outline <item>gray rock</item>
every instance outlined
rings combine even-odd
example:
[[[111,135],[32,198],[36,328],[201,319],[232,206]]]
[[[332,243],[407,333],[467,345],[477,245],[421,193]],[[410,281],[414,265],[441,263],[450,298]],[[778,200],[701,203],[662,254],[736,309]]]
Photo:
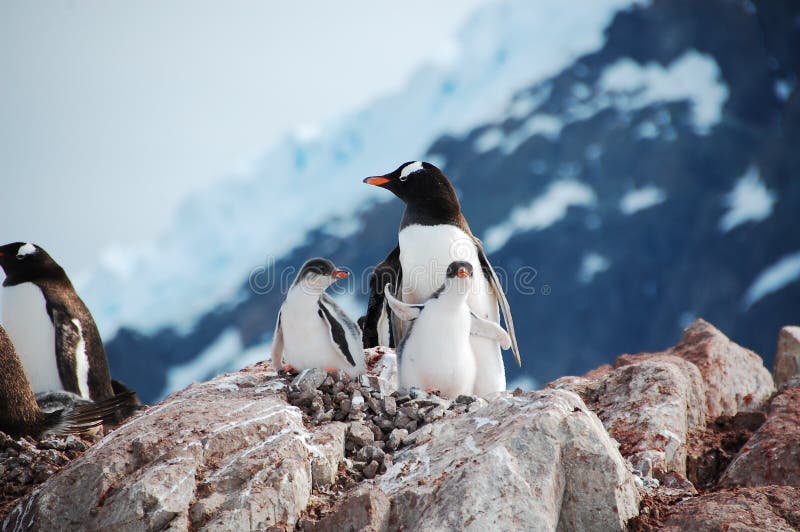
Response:
[[[263,368],[256,366],[233,375],[225,375],[203,384],[195,384],[173,395],[165,402],[140,414],[88,450],[81,459],[75,461],[50,479],[12,511],[3,527],[45,530],[87,529],[128,531],[165,529],[176,530],[201,529],[207,530],[264,529],[277,525],[292,527],[309,502],[313,480],[321,485],[334,479],[334,467],[343,457],[344,424],[333,424],[313,430],[304,427],[300,410],[286,404],[279,392],[270,395],[255,390],[269,376]]]
[[[622,457],[597,417],[589,411],[577,395],[562,391],[549,391],[536,398],[499,398],[491,403],[478,415],[450,418],[431,425],[430,437],[423,443],[395,455],[394,463],[377,483],[391,501],[390,521],[393,527],[409,529],[462,529],[517,530],[622,530],[627,520],[638,513],[638,491]],[[491,498],[486,494],[503,494]]]
[[[327,372],[325,370],[317,368],[310,368],[304,370],[293,379],[292,385],[306,392],[315,390],[321,386],[328,376]]]
[[[374,441],[374,435],[370,428],[360,422],[350,422],[348,430],[347,439],[358,446],[362,446],[370,444]]]
[[[404,440],[408,435],[408,431],[404,429],[394,429],[390,434],[387,440],[386,444],[388,449],[393,450],[397,449],[402,444]]]

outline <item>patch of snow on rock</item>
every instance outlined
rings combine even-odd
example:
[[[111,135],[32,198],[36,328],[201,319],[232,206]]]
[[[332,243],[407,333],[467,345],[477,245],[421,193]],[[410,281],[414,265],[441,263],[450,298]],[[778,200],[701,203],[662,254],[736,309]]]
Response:
[[[596,203],[596,196],[593,189],[586,184],[576,180],[560,180],[552,183],[542,195],[533,199],[529,205],[515,208],[508,219],[488,229],[485,234],[484,242],[488,251],[493,252],[503,247],[511,237],[517,233],[532,230],[541,230],[546,228],[565,217],[569,208],[574,206],[591,207]]]
[[[666,196],[661,189],[653,185],[630,190],[620,199],[619,207],[621,212],[626,215],[631,215],[642,210],[658,205],[666,200]]]
[[[762,271],[753,282],[747,291],[744,300],[745,307],[748,308],[766,296],[782,289],[793,282],[800,280],[800,250],[791,254],[786,255]]]
[[[767,189],[760,177],[758,169],[754,165],[749,167],[746,173],[738,179],[732,191],[726,196],[724,201],[729,209],[721,219],[719,225],[721,231],[726,232],[746,222],[759,222],[769,217],[777,199],[774,193]]]

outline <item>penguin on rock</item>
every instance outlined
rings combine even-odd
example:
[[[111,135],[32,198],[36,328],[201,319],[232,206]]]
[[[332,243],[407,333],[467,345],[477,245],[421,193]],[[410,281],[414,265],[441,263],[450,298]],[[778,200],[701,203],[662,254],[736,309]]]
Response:
[[[435,166],[427,162],[416,161],[405,163],[389,174],[364,178],[365,183],[389,190],[405,203],[406,207],[400,226],[397,246],[375,270],[370,281],[370,297],[364,323],[364,346],[388,345],[393,346],[403,339],[406,327],[404,320],[392,315],[384,290],[385,284],[390,284],[395,291],[394,296],[411,305],[425,303],[444,282],[447,268],[454,261],[467,261],[476,273],[473,278],[473,286],[467,298],[467,303],[472,312],[481,318],[499,324],[500,320],[498,305],[502,313],[511,342],[511,347],[517,364],[522,365],[509,305],[498,278],[487,257],[480,240],[473,235],[461,209],[455,190],[446,176]],[[496,339],[473,335],[470,339],[476,363],[476,377],[473,393],[481,396],[506,390],[505,370],[499,344]]]
[[[77,294],[65,272],[44,249],[34,244],[18,242],[0,246],[0,264],[6,275],[2,291],[2,322],[17,351],[35,393],[64,390],[95,401],[112,397],[116,391],[128,391],[124,386],[111,380],[107,358],[98,329],[87,307]]]
[[[271,352],[272,365],[277,369],[283,368],[283,362],[297,370],[310,368],[339,369],[353,377],[366,372],[361,329],[325,291],[330,285],[349,276],[348,272],[337,268],[330,260],[315,257],[304,264],[291,286],[279,311]]]
[[[477,368],[470,337],[472,335],[497,341],[505,350],[511,346],[511,338],[498,324],[475,315],[466,304],[473,282],[473,266],[467,261],[454,261],[447,267],[444,284],[423,304],[408,304],[396,299],[387,285],[384,292],[389,306],[398,317],[410,323],[398,347],[399,380],[400,386],[406,389],[413,387],[438,390],[450,398],[473,393]]]

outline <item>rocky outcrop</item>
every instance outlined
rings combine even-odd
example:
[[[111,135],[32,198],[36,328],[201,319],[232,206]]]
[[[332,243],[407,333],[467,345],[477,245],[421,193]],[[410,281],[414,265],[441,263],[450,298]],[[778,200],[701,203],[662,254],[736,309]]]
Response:
[[[800,487],[800,387],[788,389],[773,400],[767,420],[744,446],[730,464],[721,479],[720,485],[725,487],[784,485]]]
[[[340,472],[361,479],[379,474],[396,428],[376,435],[367,421],[382,417],[367,408],[374,398],[358,382],[345,382],[311,370],[291,380],[280,376],[262,364],[182,390],[102,440],[11,512],[4,525],[7,529],[80,528],[128,530],[215,530],[313,527],[312,519],[299,520],[304,511],[333,487]],[[414,399],[394,392],[397,419],[413,419],[423,427],[402,439],[388,470],[358,495],[340,498],[349,505],[325,518],[339,519],[345,529],[386,522],[393,528],[494,526],[574,529],[601,522],[605,530],[620,530],[638,510],[638,491],[621,455],[598,419],[577,395],[562,390],[485,400],[471,398],[450,402],[434,397]],[[315,415],[340,392],[348,397],[331,404],[334,420],[315,419]],[[287,404],[292,400],[321,404],[321,409]],[[361,454],[366,455],[360,468],[354,466]],[[435,409],[438,414],[424,421]],[[377,459],[372,471],[365,470]],[[352,511],[352,504],[364,511]]]
[[[418,391],[396,391],[394,354],[381,348],[367,353],[371,374],[352,380],[342,373],[308,370],[297,375],[277,374],[264,363],[187,388],[137,416],[102,440],[19,502],[3,523],[3,529],[229,530],[233,529],[368,530],[526,529],[531,530],[688,530],[736,528],[790,530],[800,522],[796,505],[800,487],[800,387],[789,387],[773,399],[773,382],[757,355],[736,345],[710,325],[700,320],[691,326],[679,344],[665,352],[627,355],[584,376],[560,378],[541,391],[497,395],[486,400],[473,397],[444,398]]]
[[[659,479],[669,471],[687,475],[687,459],[692,448],[689,444],[691,437],[705,430],[707,425],[723,415],[734,416],[740,411],[756,411],[764,408],[774,389],[771,376],[758,355],[735,344],[707,322],[699,320],[688,327],[679,345],[663,352],[620,356],[613,364],[594,371],[581,378],[567,377],[555,381],[548,386],[557,389],[570,389],[581,395],[591,409],[597,413],[611,436],[620,443],[620,450],[643,476]]]

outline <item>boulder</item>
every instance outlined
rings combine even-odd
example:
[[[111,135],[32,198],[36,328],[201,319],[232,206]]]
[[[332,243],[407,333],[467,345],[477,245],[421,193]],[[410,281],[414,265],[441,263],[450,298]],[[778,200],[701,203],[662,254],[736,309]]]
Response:
[[[195,384],[167,398],[162,404],[141,414],[105,438],[15,508],[4,523],[4,529],[16,529],[175,530],[212,530],[261,529],[273,526],[292,526],[307,504],[313,485],[323,486],[332,482],[343,455],[346,424],[334,423],[311,430],[304,426],[300,410],[285,403],[285,382],[262,364],[235,374],[222,376],[203,384]]]
[[[371,489],[379,490],[389,499],[388,529],[551,530],[623,530],[627,520],[638,513],[638,493],[633,479],[617,449],[600,422],[577,395],[566,391],[555,390],[514,397],[499,397],[473,412],[426,425],[417,432],[414,446],[396,454],[391,468],[381,477],[375,480]],[[371,502],[363,495],[357,501],[347,497],[326,520],[342,530],[357,530],[365,521],[361,511],[354,511],[354,507],[375,506],[380,513],[374,518],[383,523],[387,505],[380,500]]]
[[[687,328],[679,344],[663,352],[619,356],[612,366],[603,366],[581,377],[565,377],[548,384],[550,388],[571,390],[581,395],[589,407],[599,416],[610,435],[620,443],[620,451],[642,475],[661,479],[666,472],[673,472],[687,476],[687,459],[691,449],[702,455],[705,451],[703,445],[688,445],[720,416],[734,417],[739,411],[749,412],[765,408],[774,390],[772,379],[758,355],[733,343],[718,330],[703,320],[698,320]]]
[[[712,325],[699,318],[687,328],[679,344],[666,352],[684,359],[698,367],[705,383],[706,393],[706,416],[710,421],[722,415],[734,416],[740,411],[750,411],[762,409],[766,406],[774,391],[774,385],[771,374],[763,365],[763,361],[759,355],[734,343]]]
[[[775,384],[779,389],[788,386],[800,386],[800,327],[794,326],[788,326],[782,328],[779,335],[777,352],[775,357],[773,375]]]
[[[744,446],[734,458],[720,480],[721,487],[784,485],[800,487],[800,388],[794,387],[788,389],[773,400],[766,421]]]

